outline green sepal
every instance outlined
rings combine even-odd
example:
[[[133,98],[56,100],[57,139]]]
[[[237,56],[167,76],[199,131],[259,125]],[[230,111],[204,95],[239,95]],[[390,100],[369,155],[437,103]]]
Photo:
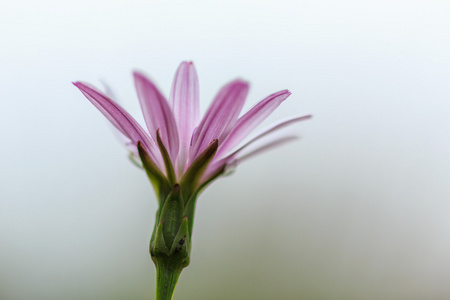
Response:
[[[198,193],[195,193],[187,202],[185,206],[185,215],[187,216],[188,220],[188,229],[189,237],[193,238],[192,237],[193,229],[193,224],[195,215],[195,211],[197,196]]]
[[[176,183],[176,176],[175,174],[173,165],[169,154],[167,150],[162,141],[160,134],[160,130],[158,128],[157,133],[157,143],[158,145],[163,158],[164,162],[166,168],[167,178],[170,184],[172,185]]]
[[[184,213],[184,207],[179,185],[175,184],[171,192],[165,201],[160,214],[159,218],[159,222],[162,223],[162,228],[165,242],[168,249],[170,249],[177,233],[180,227]]]
[[[157,277],[156,300],[168,300],[172,299],[174,290],[180,274],[183,269],[189,265],[190,261],[190,239],[189,232],[188,217],[184,215],[184,209],[181,196],[180,186],[176,184],[164,202],[164,206],[160,210],[157,216],[157,225],[153,233],[150,245],[150,253],[157,270]]]
[[[158,229],[158,227],[160,224],[159,219],[159,215],[160,209],[158,209],[156,213],[155,220],[155,222],[151,237],[150,242],[150,251],[153,244],[154,244],[154,240],[155,240]]]
[[[218,140],[216,139],[211,142],[205,150],[199,155],[197,157],[188,168],[180,182],[184,198],[188,200],[197,189],[201,178],[205,171],[208,165],[214,157],[217,151],[218,147]]]
[[[154,261],[159,257],[162,255],[167,256],[169,255],[169,251],[166,245],[164,238],[163,229],[163,225],[160,221],[156,229],[152,243],[150,245],[150,252],[151,256]]]
[[[169,182],[165,176],[157,166],[148,153],[143,144],[139,141],[137,145],[142,164],[150,180],[159,201],[160,207],[168,194],[170,192],[171,186]]]
[[[144,148],[140,144],[140,155],[145,168],[156,190],[160,200],[153,233],[150,244],[150,253],[157,270],[157,277],[156,300],[168,300],[172,299],[174,289],[182,269],[188,266],[190,262],[191,246],[196,201],[198,194],[204,190],[206,186],[219,176],[223,175],[226,165],[222,166],[204,180],[203,176],[208,166],[216,154],[218,146],[218,140],[214,140],[191,164],[177,185],[176,177],[170,157],[162,141],[158,129],[157,134],[157,140],[166,168],[167,178],[150,158]],[[154,180],[158,185],[155,187]]]
[[[172,244],[170,252],[170,256],[177,256],[180,261],[181,265],[183,268],[188,266],[190,261],[190,251],[191,247],[188,221],[188,217],[184,216],[183,218],[177,234]]]

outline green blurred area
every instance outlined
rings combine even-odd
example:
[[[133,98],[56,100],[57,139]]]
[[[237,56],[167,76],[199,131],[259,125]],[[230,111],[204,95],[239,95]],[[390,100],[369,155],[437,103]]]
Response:
[[[201,299],[416,299],[447,299],[450,290],[445,283],[449,270],[434,247],[446,249],[428,235],[437,233],[430,227],[422,232],[412,229],[412,219],[404,219],[405,225],[399,223],[398,212],[392,216],[383,211],[384,200],[377,201],[377,196],[362,198],[341,194],[331,185],[320,190],[308,184],[307,178],[294,186],[302,193],[289,191],[296,179],[279,180],[266,176],[257,179],[258,183],[250,182],[243,189],[242,180],[259,172],[263,173],[262,157],[230,177],[220,179],[200,197],[194,229],[193,251],[191,265],[183,271],[175,293],[174,300]],[[154,295],[155,269],[145,248],[152,228],[144,228],[154,220],[148,211],[154,206],[148,199],[146,178],[138,181],[143,190],[133,195],[131,203],[124,196],[120,203],[110,204],[107,199],[99,200],[104,205],[113,206],[104,220],[94,230],[94,239],[88,242],[78,237],[83,243],[79,249],[61,254],[59,264],[55,257],[35,257],[37,263],[48,262],[48,266],[30,264],[30,258],[18,257],[23,263],[21,269],[35,274],[21,274],[15,269],[3,269],[1,273],[5,278],[9,274],[14,275],[6,279],[8,286],[1,285],[4,293],[1,299],[152,299]],[[293,150],[281,149],[279,153],[291,154]],[[272,162],[277,153],[266,155]],[[409,209],[416,216],[420,214]]]

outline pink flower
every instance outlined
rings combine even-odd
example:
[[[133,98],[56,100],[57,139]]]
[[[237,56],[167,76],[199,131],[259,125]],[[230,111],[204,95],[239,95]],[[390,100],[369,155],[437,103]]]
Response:
[[[192,62],[182,62],[176,73],[168,101],[150,80],[139,72],[134,72],[135,85],[146,125],[146,130],[119,105],[106,95],[89,84],[78,82],[73,83],[86,97],[127,139],[134,154],[142,156],[138,148],[145,152],[158,171],[166,177],[174,177],[169,181],[180,182],[193,164],[203,156],[209,155],[197,183],[201,185],[222,174],[226,168],[261,151],[293,139],[292,135],[279,135],[276,131],[289,125],[310,118],[310,115],[292,117],[268,128],[255,135],[243,143],[243,140],[285,100],[292,94],[287,89],[272,94],[262,100],[246,113],[239,117],[249,89],[249,83],[238,79],[227,84],[218,93],[203,118],[200,117],[199,94],[199,85],[196,71]],[[257,141],[265,141],[258,145]]]

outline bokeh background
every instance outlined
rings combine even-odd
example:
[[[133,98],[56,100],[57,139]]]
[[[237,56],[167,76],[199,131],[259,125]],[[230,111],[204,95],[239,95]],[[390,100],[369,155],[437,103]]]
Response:
[[[192,263],[182,274],[174,299],[450,299],[450,135],[450,1],[334,1],[330,0],[226,1],[106,1],[94,0],[64,1],[0,1],[0,165],[0,299],[153,299],[155,271],[147,250],[157,203],[145,174],[128,161],[125,149],[116,141],[105,118],[70,83],[77,80],[108,83],[124,106],[137,117],[140,111],[131,76],[132,69],[144,70],[168,94],[174,72],[182,60],[194,60],[199,74],[203,112],[218,89],[229,80],[240,77],[252,82],[247,108],[274,91],[289,88],[293,94],[266,123],[295,114],[314,114],[313,120],[296,125],[303,139],[247,161],[231,176],[216,181],[200,198],[196,214]]]

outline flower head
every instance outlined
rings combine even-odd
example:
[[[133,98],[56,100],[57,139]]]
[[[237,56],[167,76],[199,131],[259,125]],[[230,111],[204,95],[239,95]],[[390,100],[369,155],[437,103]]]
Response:
[[[134,72],[134,82],[146,125],[146,130],[117,103],[108,96],[89,84],[78,82],[74,83],[92,104],[99,109],[126,139],[131,151],[135,156],[139,155],[144,166],[152,164],[152,172],[156,172],[172,184],[184,181],[187,175],[195,176],[195,190],[219,175],[229,166],[233,166],[239,161],[272,146],[291,140],[294,136],[276,135],[274,132],[293,123],[310,118],[310,115],[289,118],[255,135],[245,143],[241,142],[284,101],[292,94],[287,89],[272,94],[262,100],[246,113],[240,116],[250,85],[242,80],[234,80],[224,86],[218,93],[204,116],[200,119],[199,88],[197,73],[192,62],[182,62],[175,75],[168,101],[149,78],[138,72]],[[262,144],[252,148],[258,140],[269,135],[273,135]]]
[[[224,173],[227,168],[259,152],[293,139],[292,135],[277,134],[278,130],[293,123],[310,118],[310,116],[291,117],[264,130],[243,142],[246,137],[278,107],[291,93],[286,89],[270,95],[258,103],[246,113],[240,116],[249,88],[248,82],[240,80],[234,80],[223,87],[218,93],[204,116],[200,118],[198,77],[194,66],[191,62],[183,62],[177,70],[168,101],[150,80],[138,71],[134,73],[135,85],[146,125],[146,130],[119,105],[108,96],[89,84],[78,82],[74,83],[92,104],[100,110],[117,129],[123,137],[133,156],[138,157],[153,185],[158,196],[159,206],[150,243],[150,252],[157,269],[157,280],[156,299],[172,299],[174,288],[182,269],[189,265],[194,214],[197,196],[208,183]]]

